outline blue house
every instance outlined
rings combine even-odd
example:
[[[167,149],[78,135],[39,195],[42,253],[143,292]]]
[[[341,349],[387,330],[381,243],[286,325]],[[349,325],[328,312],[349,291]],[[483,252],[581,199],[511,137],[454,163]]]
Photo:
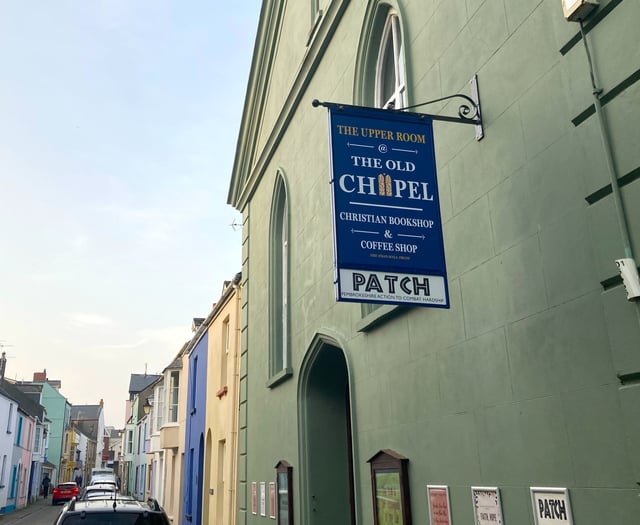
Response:
[[[206,420],[206,384],[207,370],[208,336],[207,332],[209,323],[201,322],[189,345],[187,352],[189,360],[187,407],[185,430],[185,469],[184,473],[182,523],[190,523],[199,524],[202,513],[203,501],[203,472],[204,450],[204,436]]]

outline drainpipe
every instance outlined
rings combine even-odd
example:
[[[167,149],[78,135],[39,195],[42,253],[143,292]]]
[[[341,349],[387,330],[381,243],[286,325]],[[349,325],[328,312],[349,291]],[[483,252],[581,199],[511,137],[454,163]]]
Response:
[[[617,172],[613,156],[611,144],[600,98],[604,89],[598,87],[592,59],[584,29],[583,19],[578,19],[580,32],[585,49],[588,62],[596,115],[604,152],[604,157],[610,180],[618,224],[624,251],[624,258],[615,261],[627,292],[627,299],[636,302],[636,315],[640,324],[640,305],[637,301],[640,297],[640,281],[631,243],[627,219],[621,194]]]
[[[238,356],[241,338],[241,294],[242,288],[240,284],[241,274],[237,274],[233,282],[234,291],[235,311],[236,337],[234,342],[233,357],[233,387],[232,391],[234,412],[232,425],[231,462],[232,473],[231,477],[233,481],[230,485],[229,490],[231,501],[235,500],[236,489],[238,481],[237,471],[238,473],[238,447],[239,431],[238,427],[239,423],[239,404],[240,390],[239,379],[240,371],[238,370],[239,356]],[[230,523],[236,523],[237,503],[237,499],[230,510]]]

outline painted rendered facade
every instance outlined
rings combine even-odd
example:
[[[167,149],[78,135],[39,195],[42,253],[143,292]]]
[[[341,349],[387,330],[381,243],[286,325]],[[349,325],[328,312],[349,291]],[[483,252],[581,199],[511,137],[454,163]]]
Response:
[[[202,523],[225,525],[236,525],[236,478],[237,456],[239,376],[240,364],[239,339],[241,292],[239,285],[241,277],[239,273],[234,280],[226,283],[220,300],[216,303],[209,318],[208,343],[207,391],[203,497]]]
[[[187,412],[185,426],[185,452],[183,466],[183,484],[182,488],[183,502],[181,522],[185,523],[189,522],[198,523],[203,509],[204,438],[206,415],[206,405],[208,397],[207,387],[208,333],[203,323],[194,336],[187,352],[189,357],[189,367],[186,403]]]
[[[161,503],[170,518],[174,523],[178,523],[182,516],[185,443],[185,439],[187,411],[187,392],[189,359],[187,353],[188,343],[185,343],[172,362],[163,372],[165,388],[163,397],[165,418],[160,427],[160,447],[164,453],[164,467],[162,471],[162,492],[163,496]]]
[[[369,459],[387,448],[409,459],[410,510],[414,523],[428,523],[427,484],[449,488],[452,523],[473,523],[472,485],[499,488],[505,523],[535,523],[530,487],[566,487],[576,525],[634,525],[639,520],[640,364],[638,305],[627,300],[614,260],[625,256],[587,63],[578,24],[565,21],[560,0],[527,1],[497,0],[428,0],[284,2],[267,0],[263,4],[228,201],[243,213],[243,309],[238,502],[238,524],[266,523],[271,510],[252,507],[252,489],[276,480],[274,465],[283,460],[293,467],[293,522],[310,525],[374,523]],[[440,122],[433,124],[451,309],[383,307],[375,309],[335,301],[326,109],[312,107],[312,99],[366,106],[375,106],[378,55],[389,15],[397,15],[406,103],[410,105],[469,91],[468,80],[477,73],[486,137],[476,142],[472,126]],[[632,247],[640,251],[640,126],[640,56],[637,43],[640,3],[604,0],[585,26],[603,96],[603,110]],[[456,114],[458,105],[452,102],[423,107],[419,112]]]
[[[14,400],[4,395],[0,395],[0,420],[2,424],[0,435],[0,513],[3,514],[16,508],[12,497],[9,505],[10,486],[9,481],[12,470],[13,448],[16,424],[16,404]]]
[[[42,386],[41,404],[45,407],[48,419],[50,420],[48,436],[48,442],[47,461],[55,466],[60,481],[64,481],[61,475],[61,467],[63,443],[65,431],[69,423],[71,406],[65,397],[55,388],[45,381],[41,382],[33,382]],[[54,482],[59,481],[52,478]]]
[[[149,425],[148,468],[149,475],[148,496],[160,501],[164,500],[163,488],[164,462],[165,453],[160,444],[160,429],[166,416],[165,410],[164,381],[164,375],[162,375],[154,385],[150,401]]]
[[[44,476],[43,470],[44,462],[47,452],[48,422],[45,415],[42,420],[38,420],[35,427],[35,431],[33,443],[33,450],[30,477],[29,478],[29,494],[28,498],[30,502],[35,500],[40,496],[41,482]]]
[[[80,433],[88,438],[87,444],[83,458],[83,464],[78,466],[83,468],[86,467],[86,471],[90,472],[91,468],[104,466],[103,459],[103,454],[105,434],[105,426],[103,400],[100,400],[99,404],[95,405],[72,405],[70,419],[70,426],[77,429]]]
[[[14,449],[15,453],[14,457],[17,461],[17,466],[16,471],[17,477],[15,481],[16,508],[22,508],[26,506],[28,502],[32,464],[33,442],[35,434],[36,422],[36,418],[32,415],[24,411],[19,409],[16,431],[14,437]]]

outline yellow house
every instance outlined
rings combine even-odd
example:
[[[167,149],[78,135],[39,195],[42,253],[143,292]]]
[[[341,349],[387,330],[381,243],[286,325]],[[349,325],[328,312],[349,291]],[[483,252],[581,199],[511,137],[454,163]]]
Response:
[[[238,397],[240,362],[239,342],[241,307],[241,274],[237,274],[233,280],[226,282],[220,299],[214,306],[208,318],[208,351],[206,412],[202,523],[225,525],[236,524],[236,485],[238,425]]]
[[[60,475],[60,482],[73,481],[73,472],[76,467],[76,451],[79,444],[80,436],[74,426],[70,424],[70,427],[64,431],[64,441],[61,464]]]

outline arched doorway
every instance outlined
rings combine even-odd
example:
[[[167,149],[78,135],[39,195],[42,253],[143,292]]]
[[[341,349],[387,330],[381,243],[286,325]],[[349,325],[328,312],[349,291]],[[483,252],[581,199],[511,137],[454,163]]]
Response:
[[[302,366],[299,399],[301,415],[300,440],[304,470],[301,474],[303,489],[302,521],[311,525],[355,524],[352,431],[348,369],[343,351],[332,343],[325,341],[319,341],[308,354]]]
[[[206,443],[205,446],[203,467],[204,471],[203,485],[202,489],[203,495],[203,507],[202,511],[203,523],[207,523],[209,521],[212,514],[211,509],[211,500],[208,489],[213,486],[211,479],[211,469],[213,464],[212,459],[212,441],[211,430],[207,429]]]
[[[199,463],[197,472],[196,485],[196,514],[198,521],[202,516],[204,483],[203,485],[204,462],[203,463],[204,455],[204,437],[201,433],[199,443],[199,452],[198,457]]]

